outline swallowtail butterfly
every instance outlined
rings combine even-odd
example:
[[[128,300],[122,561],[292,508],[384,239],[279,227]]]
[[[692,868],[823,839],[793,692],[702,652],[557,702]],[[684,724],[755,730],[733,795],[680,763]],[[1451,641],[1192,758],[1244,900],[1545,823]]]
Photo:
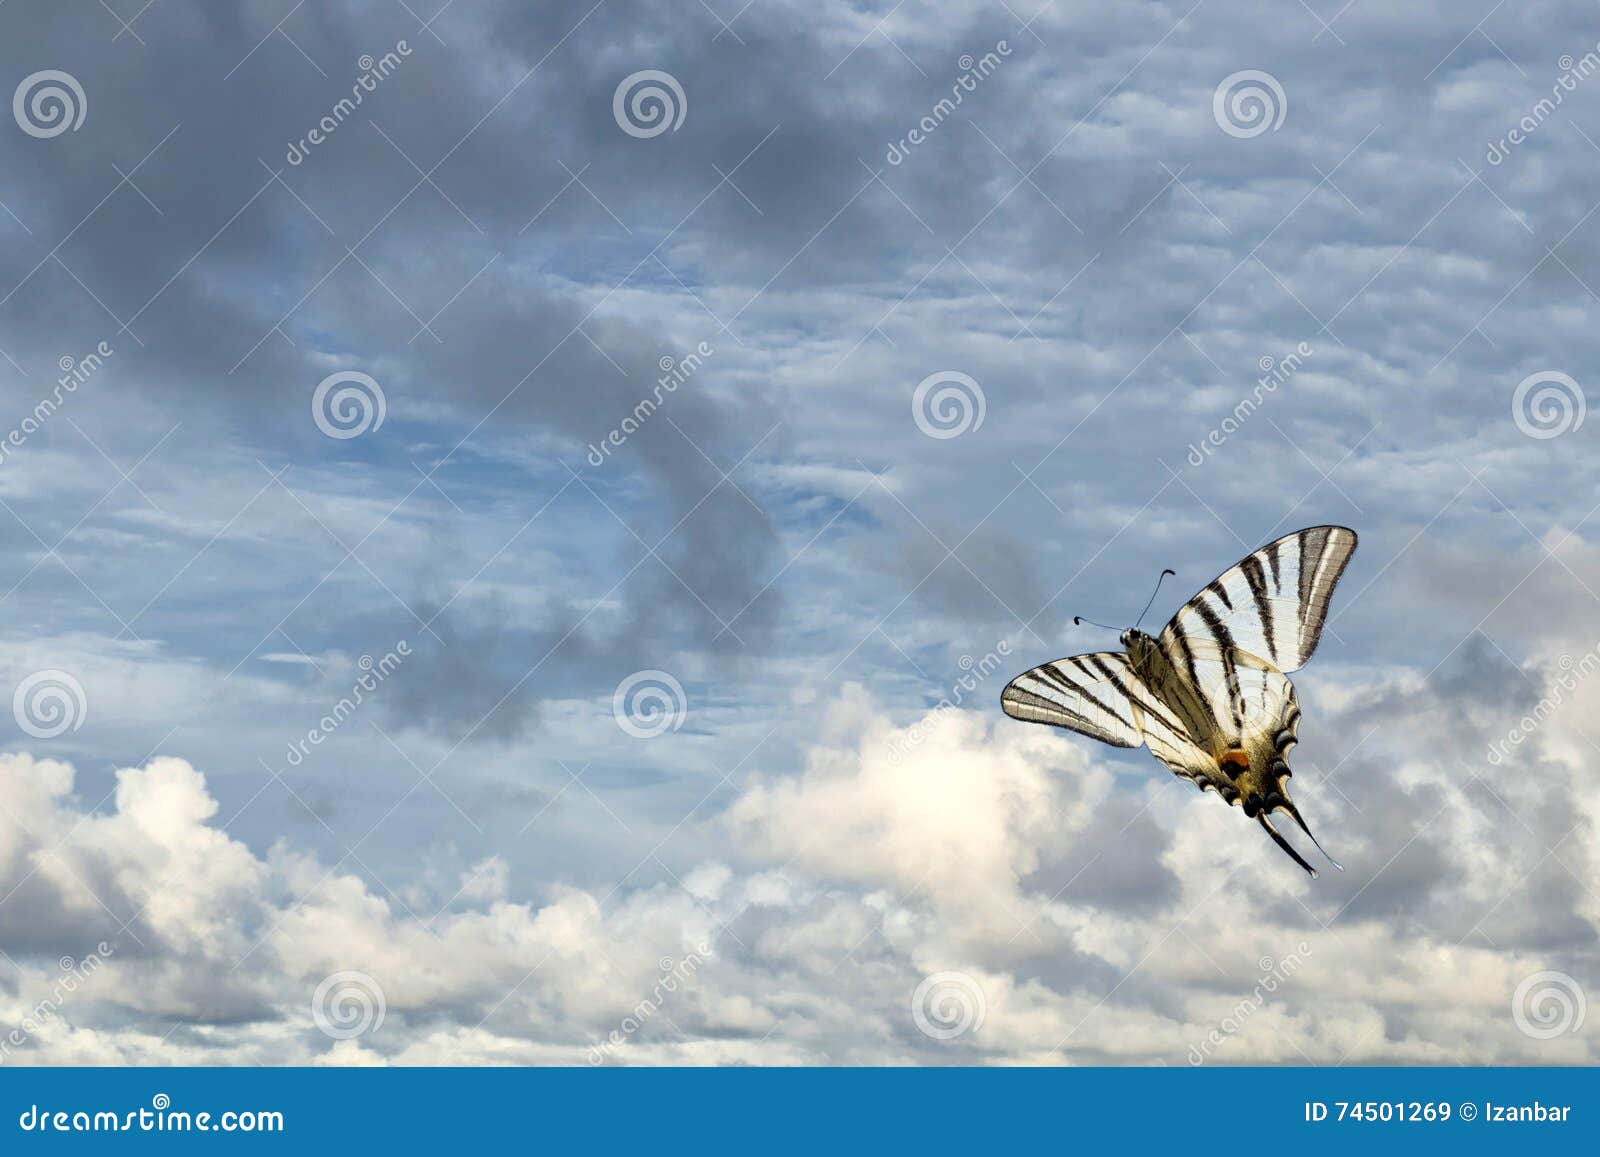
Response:
[[[1269,816],[1285,811],[1322,850],[1287,794],[1287,752],[1296,742],[1300,713],[1294,688],[1286,675],[1307,663],[1318,644],[1332,593],[1356,547],[1356,532],[1340,526],[1315,526],[1284,536],[1253,553],[1210,583],[1183,606],[1156,637],[1131,628],[1119,637],[1126,651],[1078,655],[1039,666],[1015,678],[1002,692],[1002,709],[1016,719],[1059,726],[1122,748],[1144,746],[1173,772],[1241,807],[1313,878],[1317,873],[1281,835]]]

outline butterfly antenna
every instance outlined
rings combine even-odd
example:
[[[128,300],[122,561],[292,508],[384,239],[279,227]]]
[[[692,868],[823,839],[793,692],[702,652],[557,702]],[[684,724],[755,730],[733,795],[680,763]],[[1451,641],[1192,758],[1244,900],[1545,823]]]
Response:
[[[1105,625],[1085,618],[1081,616],[1075,616],[1073,620],[1074,625],[1086,624],[1092,626],[1114,631],[1120,630],[1118,628]]]
[[[1137,629],[1143,618],[1153,604],[1155,598],[1165,577],[1169,575],[1175,575],[1175,571],[1169,568],[1163,570],[1158,578],[1155,588],[1135,624],[1133,629]]]

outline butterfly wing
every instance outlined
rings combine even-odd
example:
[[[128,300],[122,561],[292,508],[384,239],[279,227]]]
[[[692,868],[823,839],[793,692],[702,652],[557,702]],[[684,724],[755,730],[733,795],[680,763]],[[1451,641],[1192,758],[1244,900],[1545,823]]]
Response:
[[[1063,727],[1118,747],[1138,747],[1142,742],[1140,727],[1129,696],[1136,682],[1124,654],[1113,651],[1070,657],[1036,667],[1015,678],[1002,692],[1002,708],[1013,718]]]
[[[1115,746],[1131,748],[1146,744],[1154,755],[1176,773],[1202,784],[1216,775],[1216,763],[1192,741],[1185,726],[1133,671],[1126,655],[1117,651],[1076,656],[1039,666],[1014,679],[1002,693],[1002,707],[1012,718],[1064,727]]]
[[[1202,790],[1215,790],[1220,794],[1231,790],[1231,785],[1214,758],[1194,742],[1185,727],[1169,709],[1151,698],[1135,706],[1136,717],[1140,725],[1145,743],[1152,755],[1176,774],[1191,781]]]
[[[1309,660],[1320,639],[1331,596],[1358,543],[1355,531],[1339,526],[1316,526],[1287,535],[1261,548],[1218,577],[1181,608],[1160,635],[1162,646],[1172,654],[1195,642],[1256,655],[1284,673],[1297,670]]]

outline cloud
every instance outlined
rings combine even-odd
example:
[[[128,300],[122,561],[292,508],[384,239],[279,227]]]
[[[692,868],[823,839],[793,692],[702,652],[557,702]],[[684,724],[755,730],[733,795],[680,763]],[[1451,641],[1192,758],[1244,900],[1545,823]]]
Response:
[[[893,893],[958,913],[970,932],[1014,931],[1022,880],[1038,870],[1042,845],[1083,834],[1111,789],[1112,775],[1086,759],[1081,749],[1043,730],[986,725],[975,712],[953,710],[936,711],[908,731],[891,727],[860,686],[847,688],[831,707],[825,732],[839,741],[813,746],[802,775],[751,785],[725,816],[739,839],[764,859],[791,864],[803,872]]]
[[[1473,701],[1404,683],[1352,696],[1326,729],[1344,735],[1379,702],[1403,722],[1411,745],[1375,765],[1351,759],[1302,788],[1354,871],[1309,883],[1231,810],[1146,766],[1134,798],[1159,840],[1152,848],[1105,829],[1120,800],[1119,775],[1077,740],[952,708],[896,728],[859,686],[841,692],[798,773],[758,779],[715,821],[737,837],[737,862],[704,861],[674,882],[596,891],[558,886],[538,905],[510,899],[507,864],[491,857],[439,884],[453,893],[419,911],[348,857],[330,865],[282,840],[262,857],[218,827],[217,806],[201,773],[177,758],[119,771],[111,808],[101,815],[76,796],[71,766],[18,754],[0,763],[0,800],[21,836],[0,847],[3,931],[18,963],[0,1002],[19,1024],[50,986],[55,956],[111,946],[105,966],[6,1058],[15,1063],[64,1063],[73,1059],[350,1063],[845,1063],[910,1061],[1195,1063],[1189,1052],[1224,1063],[1519,1061],[1568,1064],[1594,1058],[1592,1035],[1537,1040],[1516,1029],[1511,995],[1523,978],[1552,967],[1593,986],[1599,909],[1583,883],[1595,857],[1597,797],[1572,746],[1574,711],[1553,719],[1513,753],[1520,787],[1484,770],[1473,739],[1459,739],[1459,761],[1439,741]],[[910,1000],[924,977],[954,971],[984,1009],[982,1025],[945,1042],[917,1031]],[[312,993],[329,977],[350,974],[383,999],[384,1023],[350,1041],[318,1031]],[[1091,847],[1115,876],[1160,864],[1143,885],[1145,905],[1062,873]],[[1488,686],[1477,702],[1504,701]]]

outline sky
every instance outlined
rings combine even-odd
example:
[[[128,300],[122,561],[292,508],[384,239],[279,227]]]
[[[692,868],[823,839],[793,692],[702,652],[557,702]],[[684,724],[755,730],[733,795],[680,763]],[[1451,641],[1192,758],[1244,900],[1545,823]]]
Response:
[[[11,0],[0,17],[0,329],[0,720],[0,1064],[1579,1064],[1600,1060],[1600,891],[1600,473],[1586,410],[1600,333],[1600,9],[1581,3],[861,1],[245,2]],[[1127,625],[1166,566],[1151,624],[1254,547],[1319,522],[1361,535],[1314,662],[1295,676],[1302,711],[1293,798],[1344,870],[1309,879],[1242,815],[1134,752],[1004,717],[999,690],[1033,664],[1115,644],[1074,615]]]

